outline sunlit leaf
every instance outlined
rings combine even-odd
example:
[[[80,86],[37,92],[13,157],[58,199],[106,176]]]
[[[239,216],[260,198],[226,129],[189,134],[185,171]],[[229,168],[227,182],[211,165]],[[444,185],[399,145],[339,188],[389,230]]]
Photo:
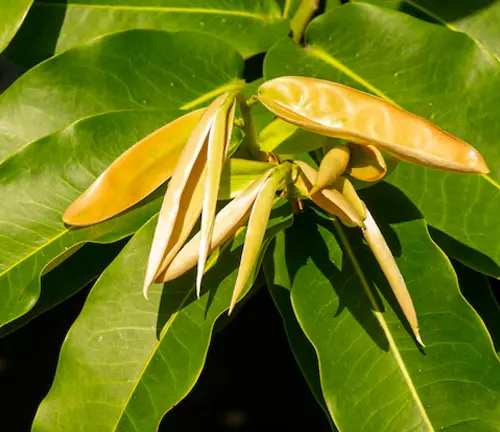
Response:
[[[500,104],[500,63],[467,36],[399,13],[361,4],[346,4],[315,19],[310,25],[307,32],[308,45],[302,48],[287,40],[276,45],[269,51],[265,63],[265,78],[294,74],[317,77],[350,85],[393,101],[407,110],[427,119],[478,149],[491,169],[491,174],[483,176],[446,173],[401,162],[387,179],[403,191],[416,203],[430,225],[444,232],[462,244],[478,251],[496,264],[496,268],[475,259],[475,269],[494,271],[500,277],[500,226],[497,222],[500,211],[500,197],[497,142],[500,134],[500,124],[493,120]],[[467,260],[466,255],[457,249],[450,248],[447,252],[460,260]]]

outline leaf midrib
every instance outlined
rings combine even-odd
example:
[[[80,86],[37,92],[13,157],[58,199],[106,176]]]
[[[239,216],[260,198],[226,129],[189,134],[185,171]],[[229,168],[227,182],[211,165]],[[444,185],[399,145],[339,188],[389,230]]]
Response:
[[[389,327],[369,285],[358,260],[346,235],[342,226],[337,220],[333,220],[334,227],[347,254],[353,265],[354,269],[360,280],[362,286],[367,295],[369,301],[373,309],[373,312],[383,331],[386,337],[395,360],[398,365],[403,377],[407,384],[410,392],[416,404],[429,431],[435,432],[435,430],[429,418],[407,368],[391,333]]]
[[[146,6],[124,5],[105,5],[101,4],[69,3],[58,3],[42,1],[34,4],[34,6],[42,7],[69,8],[83,8],[90,9],[113,10],[136,12],[152,12],[175,13],[194,13],[214,15],[225,15],[243,17],[261,21],[268,23],[278,21],[275,16],[268,15],[264,15],[252,12],[222,9],[208,8],[171,7],[161,6]]]
[[[304,49],[306,53],[321,60],[327,64],[338,70],[364,87],[370,92],[400,108],[403,109],[401,106],[383,92],[344,64],[320,48],[313,45],[307,45]],[[500,184],[490,176],[487,174],[482,174],[479,176],[492,185],[500,191]]]

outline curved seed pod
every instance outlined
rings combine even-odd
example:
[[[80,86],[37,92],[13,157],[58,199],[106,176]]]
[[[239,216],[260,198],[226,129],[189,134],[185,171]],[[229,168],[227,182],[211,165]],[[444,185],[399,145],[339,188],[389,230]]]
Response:
[[[332,185],[332,189],[338,190],[351,205],[355,210],[363,222],[367,216],[366,207],[362,201],[359,197],[354,187],[350,181],[346,177],[340,176]]]
[[[336,180],[339,176],[343,174],[347,167],[350,157],[350,149],[346,146],[335,146],[326,153],[320,164],[316,181],[312,190],[311,189],[311,194],[315,193],[319,190],[325,188]]]
[[[234,98],[228,97],[215,116],[214,123],[210,131],[208,140],[207,159],[207,172],[201,219],[201,242],[199,251],[198,270],[196,285],[197,296],[200,297],[202,279],[210,245],[214,225],[221,174],[227,154],[229,148],[230,136],[234,119],[235,108],[236,102]]]
[[[233,200],[222,209],[216,216],[214,229],[209,250],[209,253],[223,244],[237,232],[239,228],[247,222],[252,207],[255,200],[267,179],[271,171],[270,170],[252,183],[242,194]],[[195,266],[198,258],[201,239],[201,234],[199,231],[179,252],[172,261],[168,268],[160,273],[156,279],[156,282],[167,282],[180,276]]]
[[[131,147],[116,159],[77,200],[73,202],[63,215],[64,222],[71,225],[82,226],[94,224],[110,218],[132,206],[151,193],[168,179],[171,175],[182,151],[192,132],[202,115],[203,108],[186,114],[152,133]]]
[[[387,174],[387,166],[384,158],[380,151],[373,145],[368,145],[364,146],[353,143],[348,143],[348,146],[351,150],[351,157],[347,169],[347,171],[352,177],[365,182],[373,182],[381,179]]]
[[[250,214],[237,278],[233,292],[228,313],[231,314],[247,282],[251,275],[258,257],[259,253],[264,237],[277,189],[279,185],[279,180],[273,177],[274,172],[266,181],[259,192]]]
[[[363,145],[373,144],[380,149],[392,154],[403,160],[420,165],[457,172],[486,173],[490,171],[481,156],[473,147],[449,134],[427,121],[379,98],[333,82],[318,79],[301,77],[280,77],[260,85],[258,98],[269,110],[282,119],[310,131],[332,137],[342,138]]]
[[[346,226],[362,226],[363,222],[358,213],[340,192],[334,189],[324,189],[313,194],[310,193],[316,180],[317,172],[305,162],[297,160],[293,162],[300,168],[300,173],[295,185],[303,195],[309,196],[312,201],[329,213],[339,218]]]
[[[188,206],[181,207],[181,202],[189,197],[194,190],[202,170],[198,170],[197,177],[193,174],[193,168],[199,158],[202,166],[206,164],[206,142],[216,114],[227,98],[227,94],[223,94],[217,98],[207,107],[185,146],[172,175],[160,212],[148,261],[143,292],[146,299],[148,289],[157,274],[160,265],[173,233],[180,211]],[[201,209],[203,197],[202,195],[199,204]],[[205,147],[205,154],[201,154]]]
[[[179,206],[179,211],[168,243],[164,251],[163,257],[156,273],[155,278],[167,268],[186,242],[201,214],[205,188],[206,170],[204,166],[204,159],[199,158],[192,171],[194,175],[186,187]]]
[[[418,321],[414,306],[402,275],[384,238],[371,214],[367,210],[367,216],[364,228],[362,228],[362,232],[368,244],[379,264],[413,332],[417,341],[424,347],[424,344],[420,335]]]

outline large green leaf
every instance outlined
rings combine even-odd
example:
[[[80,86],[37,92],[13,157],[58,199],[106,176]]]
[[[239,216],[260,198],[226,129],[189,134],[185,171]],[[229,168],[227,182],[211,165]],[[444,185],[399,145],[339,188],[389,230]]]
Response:
[[[53,54],[76,46],[98,36],[109,33],[135,28],[180,31],[186,30],[211,33],[226,40],[246,57],[265,51],[277,40],[288,35],[289,21],[283,17],[280,9],[275,0],[239,0],[235,1],[217,0],[151,0],[147,1],[123,0],[37,0],[20,30],[6,54],[10,58],[20,65],[31,66]]]
[[[222,40],[206,34],[191,32],[170,33],[153,30],[131,30],[103,37],[63,53],[30,70],[15,82],[0,98],[0,161],[26,143],[58,130],[83,117],[116,110],[161,108],[166,109],[190,108],[208,102],[215,96],[228,90],[242,87],[244,83],[240,78],[244,65],[242,57],[230,46]]]
[[[102,275],[92,290],[81,314],[68,334],[62,349],[55,380],[48,395],[40,407],[32,431],[85,430],[100,431],[156,431],[163,414],[179,402],[192,388],[201,372],[216,319],[228,308],[236,277],[243,235],[238,236],[234,241],[218,258],[217,262],[205,275],[203,286],[205,291],[200,299],[196,299],[193,272],[164,285],[154,285],[149,292],[150,301],[142,297],[142,287],[148,254],[156,221],[156,217],[141,229]],[[290,225],[290,209],[286,203],[272,213],[270,233]]]
[[[357,229],[347,229],[308,210],[297,218],[294,226],[287,231],[285,246],[274,251],[274,273],[287,273],[280,281],[290,278],[292,304],[300,325],[316,349],[323,393],[332,418],[340,431],[450,431],[487,432],[500,430],[500,365],[483,322],[461,295],[453,269],[446,257],[433,243],[419,212],[394,186],[383,183],[364,191],[363,197],[385,235],[411,292],[419,318],[425,348],[421,349],[414,341],[383,275]]]
[[[442,24],[452,30],[464,32],[480,43],[494,55],[500,58],[500,2],[493,0],[380,0],[355,0],[369,3],[406,12],[416,16]]]
[[[281,41],[269,51],[265,61],[265,79],[283,75],[314,76],[344,83],[375,94],[396,103],[406,109],[428,119],[444,129],[472,144],[483,154],[492,171],[486,176],[446,173],[401,162],[387,180],[406,193],[419,208],[431,225],[455,239],[458,245],[462,244],[490,258],[494,265],[487,260],[475,259],[477,269],[500,277],[500,225],[497,221],[500,213],[500,177],[498,145],[500,123],[495,120],[500,108],[500,63],[467,36],[414,18],[404,14],[363,4],[347,4],[315,19],[310,25],[307,32],[308,46],[301,47],[288,40]],[[467,254],[459,247],[452,247],[447,252],[466,262]]]
[[[21,25],[33,2],[33,0],[3,0],[1,7],[0,30],[0,53],[5,49]]]
[[[264,258],[263,268],[267,285],[272,298],[282,318],[289,344],[295,358],[308,384],[313,395],[318,403],[328,416],[332,429],[336,429],[330,418],[321,389],[319,377],[317,356],[312,345],[303,332],[294,314],[291,302],[289,288],[291,284],[288,273],[284,272],[275,273],[272,258],[275,245],[273,241]],[[285,236],[283,231],[276,236],[275,242],[278,242],[278,250],[281,251],[284,246]]]
[[[42,314],[48,311],[77,293],[86,286],[97,278],[113,260],[123,247],[126,240],[109,244],[86,244],[70,257],[41,278],[40,285],[40,298],[32,309],[24,315],[10,323],[0,328],[0,338],[4,337],[24,326]]]
[[[473,270],[455,261],[453,264],[458,277],[460,288],[462,293],[466,299],[481,317],[488,329],[496,349],[497,353],[500,353],[500,306],[493,293],[488,278],[484,275]]]

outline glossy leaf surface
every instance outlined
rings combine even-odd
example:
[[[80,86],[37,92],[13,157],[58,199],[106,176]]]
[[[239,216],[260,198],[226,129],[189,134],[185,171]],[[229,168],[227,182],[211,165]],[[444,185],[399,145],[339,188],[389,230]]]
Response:
[[[113,242],[133,233],[155,213],[159,210],[164,192],[162,188],[128,211],[103,223],[83,228],[69,228],[62,223],[62,213],[123,151],[167,122],[177,118],[181,112],[145,110],[119,112],[100,115],[83,120],[60,132],[48,136],[26,146],[0,165],[0,199],[7,204],[0,207],[0,326],[21,315],[33,306],[39,295],[39,276],[43,268],[56,257],[81,242]],[[224,176],[231,175],[232,179],[223,179],[223,192],[231,194],[247,187],[268,165],[233,161]],[[240,166],[244,173],[239,183],[237,173]]]
[[[488,176],[466,175],[440,172],[401,162],[387,179],[403,191],[416,203],[430,225],[444,232],[460,243],[478,251],[498,265],[500,261],[500,226],[497,222],[500,211],[500,197],[497,142],[500,131],[499,123],[491,120],[500,105],[500,63],[464,35],[399,13],[359,4],[347,4],[317,18],[310,24],[307,34],[308,45],[303,49],[289,41],[280,42],[268,53],[265,63],[265,78],[294,74],[317,77],[347,84],[395,102],[407,110],[427,119],[478,149],[492,170]],[[462,260],[464,256],[457,247],[453,255]],[[478,259],[475,267],[481,270],[485,261]],[[496,274],[500,277],[500,267],[496,267]],[[364,28],[362,35],[357,29]]]
[[[241,236],[220,256],[215,265],[205,274],[203,296],[196,300],[193,272],[175,281],[151,287],[149,301],[143,299],[141,289],[146,269],[146,259],[151,243],[156,220],[152,219],[135,236],[95,285],[81,314],[70,331],[63,346],[54,384],[39,410],[33,428],[34,432],[51,430],[78,429],[85,425],[98,426],[100,431],[154,431],[164,414],[186,396],[197,380],[203,366],[215,321],[228,307],[241,251]],[[284,209],[273,216],[272,225],[282,227],[289,225],[290,211]]]
[[[0,32],[0,53],[5,49],[21,25],[33,2],[33,0],[3,0],[1,7]]]
[[[422,335],[428,346],[420,351],[401,319],[401,313],[369,250],[355,230],[342,228],[336,230],[330,221],[318,216],[310,209],[296,217],[293,227],[286,231],[286,247],[274,251],[274,273],[287,272],[280,280],[290,279],[292,304],[298,321],[317,352],[323,394],[334,422],[341,431],[432,431],[441,430],[472,431],[497,431],[500,426],[500,365],[483,322],[460,294],[456,277],[448,260],[430,239],[425,224],[416,208],[394,187],[382,183],[364,191],[363,198],[380,225],[406,280],[421,321]],[[301,235],[308,232],[308,241],[304,242]],[[352,265],[351,254],[356,257],[356,266]]]
[[[161,31],[133,30],[106,36],[65,52],[30,70],[17,80],[0,98],[0,161],[27,143],[60,129],[81,118],[106,112],[127,109],[190,109],[205,105],[214,97],[228,90],[243,87],[243,82],[239,78],[243,68],[243,59],[233,48],[220,39],[204,34],[188,32],[169,33]],[[184,59],[182,63],[177,63],[180,55]]]
[[[0,328],[0,339],[23,327],[39,316],[73,296],[97,278],[116,257],[126,243],[127,239],[109,244],[98,244],[90,243],[85,245],[51,271],[42,277],[40,283],[40,297],[34,307],[28,312],[12,322]]]
[[[289,23],[274,0],[241,0],[235,1],[213,0],[151,0],[145,1],[123,0],[90,0],[83,2],[79,0],[40,0],[35,3],[7,55],[21,65],[31,66],[52,55],[90,40],[101,35],[135,28],[172,31],[192,31],[210,33],[227,41],[246,57],[265,51],[277,40],[286,36],[288,32]]]
[[[464,32],[498,58],[500,58],[500,4],[498,1],[484,0],[476,0],[474,1],[464,0],[354,0],[370,3],[387,8],[392,8],[444,26],[451,30]]]

